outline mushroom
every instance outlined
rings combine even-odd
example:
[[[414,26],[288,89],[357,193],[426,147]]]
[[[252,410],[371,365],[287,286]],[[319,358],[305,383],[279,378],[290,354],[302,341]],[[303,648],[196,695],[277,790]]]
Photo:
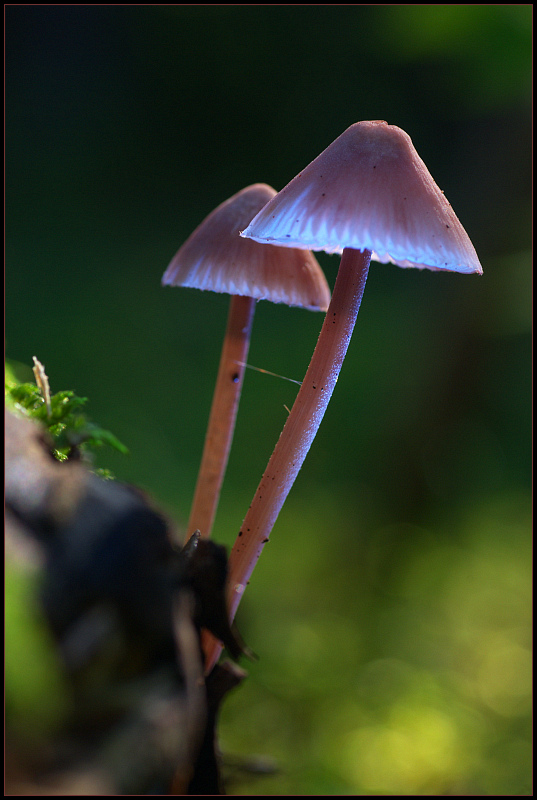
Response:
[[[231,444],[246,362],[256,300],[265,299],[314,310],[327,310],[330,294],[326,279],[314,255],[307,250],[294,248],[285,251],[277,247],[263,245],[241,238],[238,233],[276,193],[270,186],[260,183],[246,187],[213,210],[188,238],[173,258],[162,279],[162,285],[183,286],[231,294],[227,325],[199,473],[187,530],[187,539],[198,529],[204,539],[210,537]]]
[[[352,125],[272,199],[256,216],[241,234],[244,238],[286,247],[297,247],[343,253],[331,300],[313,356],[295,402],[245,518],[229,558],[228,606],[233,617],[251,573],[316,434],[337,380],[357,317],[371,258],[381,262],[391,261],[399,266],[482,274],[482,270],[474,247],[445,197],[436,184],[404,131],[383,121],[363,121]],[[206,664],[210,667],[218,655],[213,649]]]

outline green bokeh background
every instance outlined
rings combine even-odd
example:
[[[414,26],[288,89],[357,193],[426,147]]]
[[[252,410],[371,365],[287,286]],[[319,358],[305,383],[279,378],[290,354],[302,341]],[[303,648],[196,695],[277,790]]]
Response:
[[[161,275],[178,247],[213,207],[248,184],[265,181],[279,190],[351,123],[363,119],[384,119],[405,129],[472,239],[483,266],[484,277],[422,272],[373,263],[352,344],[323,424],[253,576],[237,617],[243,636],[260,660],[248,665],[249,679],[225,702],[220,727],[222,749],[237,756],[261,756],[277,766],[277,775],[242,777],[231,789],[236,794],[531,794],[531,581],[531,5],[165,6],[7,6],[6,11],[6,356],[27,365],[35,354],[45,365],[53,392],[68,388],[90,398],[88,414],[130,447],[130,457],[103,452],[101,461],[123,479],[143,486],[180,525],[188,519],[227,312],[228,297],[160,286]],[[215,528],[215,539],[231,547],[296,392],[296,384],[248,370],[235,437]],[[322,315],[260,302],[256,312],[249,364],[301,380],[322,323]],[[333,286],[339,258],[321,254],[319,260]]]

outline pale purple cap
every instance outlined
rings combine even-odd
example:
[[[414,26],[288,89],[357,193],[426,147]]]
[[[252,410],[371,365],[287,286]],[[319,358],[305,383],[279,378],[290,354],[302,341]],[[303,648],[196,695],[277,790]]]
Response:
[[[162,279],[162,285],[181,286],[251,297],[308,309],[326,311],[330,301],[330,291],[325,277],[313,253],[304,249],[285,249],[241,238],[239,233],[253,217],[276,193],[272,187],[261,183],[246,187],[213,210],[188,238],[173,258]]]
[[[372,258],[383,263],[392,262],[400,266],[483,274],[473,245],[443,193],[438,187],[404,131],[383,121],[364,121],[353,124],[274,197],[252,220],[241,236],[260,242],[341,253],[345,248],[372,251]]]

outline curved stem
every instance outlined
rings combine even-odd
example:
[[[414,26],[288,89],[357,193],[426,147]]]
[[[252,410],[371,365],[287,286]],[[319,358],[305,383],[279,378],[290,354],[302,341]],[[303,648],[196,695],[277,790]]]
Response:
[[[256,492],[229,557],[227,598],[230,619],[233,619],[246,585],[286,498],[303,463],[319,427],[336,383],[355,324],[366,282],[371,255],[369,251],[344,249],[331,301],[309,366],[294,404]],[[206,667],[209,671],[217,660],[222,645],[214,639],[205,643]]]
[[[209,538],[213,525],[232,440],[243,381],[256,302],[254,298],[243,296],[231,296],[226,331],[209,419],[202,458],[193,500],[187,531],[186,542],[195,530],[200,530],[201,538]]]

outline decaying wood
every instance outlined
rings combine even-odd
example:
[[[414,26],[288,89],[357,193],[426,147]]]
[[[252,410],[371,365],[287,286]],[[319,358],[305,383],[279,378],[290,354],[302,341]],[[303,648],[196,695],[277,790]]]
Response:
[[[209,541],[197,552],[197,539],[182,551],[174,547],[169,522],[138,490],[114,481],[103,481],[89,471],[81,461],[56,462],[45,432],[31,421],[6,413],[6,560],[18,569],[39,573],[39,593],[32,599],[45,619],[55,642],[71,697],[70,710],[64,725],[38,752],[28,752],[18,730],[14,735],[6,718],[6,777],[8,794],[177,794],[222,793],[213,732],[218,708],[226,692],[242,680],[244,673],[236,667],[219,665],[208,678],[204,678],[200,637],[201,627],[210,627],[236,657],[242,648],[228,625],[223,603],[226,566],[224,549]]]

